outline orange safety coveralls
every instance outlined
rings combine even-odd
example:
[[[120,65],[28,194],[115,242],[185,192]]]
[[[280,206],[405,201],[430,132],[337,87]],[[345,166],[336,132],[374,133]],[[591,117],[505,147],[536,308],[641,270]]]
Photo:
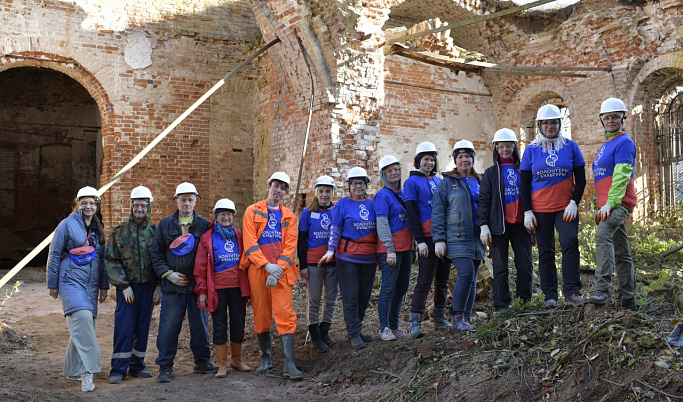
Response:
[[[254,331],[258,334],[270,331],[273,318],[279,335],[295,333],[297,316],[293,308],[293,287],[297,280],[299,273],[298,265],[292,261],[297,245],[298,229],[296,216],[287,208],[280,204],[280,208],[282,215],[281,225],[282,231],[282,249],[276,261],[269,261],[263,253],[258,242],[268,222],[268,212],[267,201],[263,200],[246,208],[242,223],[243,241],[246,257],[240,263],[240,269],[247,272],[251,290],[251,302],[254,313]],[[266,281],[269,275],[264,267],[266,263],[275,263],[284,269],[276,287],[266,287]]]

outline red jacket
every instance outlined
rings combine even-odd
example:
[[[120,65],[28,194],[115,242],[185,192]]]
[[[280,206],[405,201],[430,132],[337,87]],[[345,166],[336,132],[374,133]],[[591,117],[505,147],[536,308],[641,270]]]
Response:
[[[218,303],[218,296],[215,288],[214,275],[214,264],[212,244],[212,235],[214,231],[214,220],[210,224],[209,229],[201,236],[196,255],[193,274],[196,284],[194,291],[198,296],[202,294],[207,294],[207,308],[203,309],[198,301],[198,308],[211,312],[216,310]],[[247,276],[244,271],[238,269],[238,275],[241,292],[241,297],[250,297],[250,288]],[[245,251],[243,247],[242,237],[242,233],[239,229],[235,228],[235,233],[240,251],[240,264],[245,257]]]

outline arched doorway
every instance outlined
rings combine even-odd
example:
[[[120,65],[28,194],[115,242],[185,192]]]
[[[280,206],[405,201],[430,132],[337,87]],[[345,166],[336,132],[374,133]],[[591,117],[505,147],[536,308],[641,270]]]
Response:
[[[5,258],[16,260],[21,240],[33,247],[53,230],[59,222],[71,211],[73,198],[79,188],[86,185],[98,187],[102,160],[101,119],[97,103],[83,86],[67,75],[51,69],[28,67],[18,67],[0,71],[0,216],[4,221],[2,238],[7,241],[0,242],[0,259]]]
[[[675,211],[678,205],[683,203],[683,79],[671,85],[655,105],[655,127],[660,175],[660,196],[664,207]]]

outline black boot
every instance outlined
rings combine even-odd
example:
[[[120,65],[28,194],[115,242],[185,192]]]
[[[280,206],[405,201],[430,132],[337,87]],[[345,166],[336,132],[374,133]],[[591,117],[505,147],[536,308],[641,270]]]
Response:
[[[309,327],[309,331],[313,345],[321,352],[327,352],[329,348],[325,342],[321,340],[321,337],[319,329],[319,324],[310,324]]]
[[[272,368],[272,348],[270,332],[269,330],[268,332],[257,334],[258,339],[260,348],[262,352],[261,360],[263,364],[256,371],[257,374],[260,374]]]
[[[283,351],[284,358],[283,367],[283,374],[288,377],[292,379],[303,379],[303,373],[297,369],[295,365],[294,358],[294,341],[293,334],[285,334],[280,336],[280,339]]]
[[[320,338],[328,347],[333,345],[337,342],[329,337],[329,332],[331,325],[331,323],[327,322],[321,322],[319,325],[320,334]]]

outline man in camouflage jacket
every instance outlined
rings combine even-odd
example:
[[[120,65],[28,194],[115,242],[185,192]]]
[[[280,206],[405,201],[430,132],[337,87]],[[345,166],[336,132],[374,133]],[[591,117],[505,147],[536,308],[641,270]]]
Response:
[[[116,302],[113,348],[111,363],[110,383],[119,384],[127,374],[139,378],[148,378],[153,375],[146,370],[144,361],[153,308],[161,299],[159,280],[152,266],[151,247],[157,227],[150,222],[152,194],[145,186],[134,188],[131,194],[131,216],[112,230],[105,255],[105,266],[110,282],[116,289]]]

